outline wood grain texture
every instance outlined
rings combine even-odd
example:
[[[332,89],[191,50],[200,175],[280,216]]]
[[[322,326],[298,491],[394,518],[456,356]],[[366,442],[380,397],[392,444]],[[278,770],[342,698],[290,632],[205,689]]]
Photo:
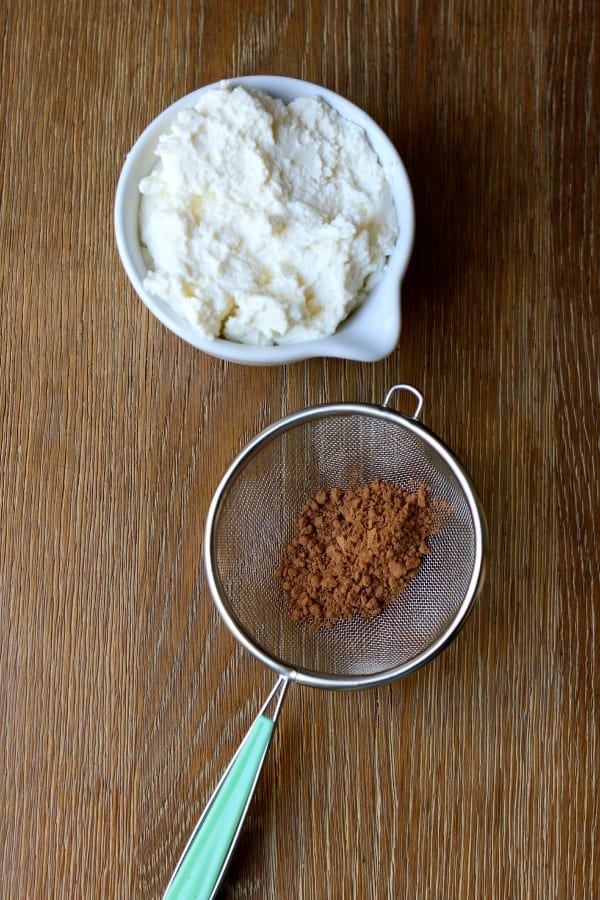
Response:
[[[53,0],[32,4],[1,4],[0,227],[2,302],[0,309],[0,699],[3,725],[0,836],[0,897],[158,897],[207,798],[274,679],[231,639],[210,602],[200,563],[204,518],[216,482],[237,450],[264,425],[288,411],[329,399],[378,401],[398,379],[415,383],[425,394],[424,420],[460,455],[481,491],[490,529],[489,578],[480,603],[457,640],[427,668],[393,686],[347,695],[292,688],[222,895],[231,898],[595,898],[600,896],[599,838],[600,428],[600,220],[600,20],[596,5],[574,0],[535,3],[312,0],[124,3]],[[414,189],[417,217],[416,247],[403,289],[403,330],[397,351],[376,365],[321,360],[270,369],[246,369],[204,357],[162,328],[137,301],[117,260],[112,227],[113,190],[127,151],[145,125],[167,104],[208,81],[257,71],[303,77],[339,91],[366,109],[392,137],[405,161]]]

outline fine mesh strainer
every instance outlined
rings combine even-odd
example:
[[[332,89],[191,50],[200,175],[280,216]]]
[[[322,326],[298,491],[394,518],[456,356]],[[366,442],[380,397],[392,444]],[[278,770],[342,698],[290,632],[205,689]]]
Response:
[[[238,455],[221,480],[208,512],[204,549],[207,577],[212,597],[227,626],[249,651],[279,674],[279,680],[239,748],[198,823],[170,880],[165,897],[213,898],[220,883],[254,791],[287,686],[291,680],[321,688],[348,689],[384,684],[408,674],[433,658],[453,638],[464,621],[484,580],[485,523],[482,509],[470,479],[453,453],[418,420],[424,398],[412,385],[394,385],[381,406],[341,403],[312,407],[283,418],[264,430]],[[284,545],[294,536],[296,519],[307,498],[324,489],[357,487],[380,477],[410,491],[423,484],[432,496],[452,509],[438,534],[429,539],[430,551],[406,590],[377,617],[340,622],[330,628],[310,629],[292,619],[284,601],[280,580],[275,574]],[[417,409],[411,418],[388,406],[398,391],[410,391],[417,399]]]

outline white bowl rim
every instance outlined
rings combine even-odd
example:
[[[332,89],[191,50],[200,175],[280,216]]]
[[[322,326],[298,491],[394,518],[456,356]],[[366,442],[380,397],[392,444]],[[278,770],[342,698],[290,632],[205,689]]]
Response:
[[[223,79],[205,85],[181,97],[158,114],[141,133],[128,153],[119,177],[115,198],[114,220],[117,248],[124,268],[137,294],[151,312],[170,330],[186,342],[208,354],[228,361],[253,365],[267,365],[293,362],[316,357],[335,357],[364,362],[373,362],[388,356],[397,345],[401,327],[400,287],[413,248],[415,221],[413,196],[406,169],[391,139],[366,112],[339,94],[314,83],[286,76],[264,75],[250,75]],[[364,128],[384,167],[396,205],[400,231],[398,240],[383,272],[364,301],[338,328],[331,337],[267,346],[243,344],[220,338],[211,339],[203,338],[162,300],[146,291],[142,283],[145,271],[139,239],[132,241],[131,232],[137,228],[138,204],[135,209],[135,226],[127,223],[127,212],[138,193],[139,180],[150,168],[147,164],[140,169],[140,160],[154,154],[159,135],[166,133],[179,110],[192,107],[204,93],[215,88],[237,86],[264,91],[288,102],[296,97],[319,96],[342,115]]]

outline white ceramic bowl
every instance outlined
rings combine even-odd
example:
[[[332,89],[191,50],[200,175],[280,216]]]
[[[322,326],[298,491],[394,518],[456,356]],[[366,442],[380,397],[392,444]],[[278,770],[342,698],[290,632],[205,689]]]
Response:
[[[187,342],[208,354],[233,362],[259,365],[280,364],[315,357],[335,357],[360,361],[373,361],[384,358],[393,351],[399,339],[401,324],[400,292],[402,279],[409,261],[414,237],[414,209],[411,188],[404,166],[392,142],[377,124],[362,110],[344,98],[320,86],[291,78],[275,76],[244,76],[208,85],[183,97],[164,110],[142,133],[127,156],[118,183],[115,202],[115,226],[117,247],[125,270],[136,292],[152,313],[169,329]],[[264,91],[287,102],[299,97],[318,95],[343,116],[364,128],[381,162],[390,186],[399,221],[399,237],[382,275],[358,308],[339,326],[334,336],[268,347],[247,345],[223,339],[200,338],[192,326],[171,309],[167,303],[145,290],[143,283],[147,270],[140,243],[139,228],[139,182],[151,169],[156,161],[155,151],[159,136],[168,131],[178,111],[193,106],[204,92],[222,85],[237,85]]]

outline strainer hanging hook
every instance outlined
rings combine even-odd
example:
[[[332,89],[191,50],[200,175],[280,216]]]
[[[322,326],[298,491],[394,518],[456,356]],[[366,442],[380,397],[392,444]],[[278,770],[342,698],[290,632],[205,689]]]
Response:
[[[423,407],[424,399],[422,394],[414,386],[407,384],[396,384],[389,389],[386,395],[383,403],[383,407],[389,407],[392,397],[397,393],[403,391],[407,391],[417,398],[417,407],[411,418],[418,420]]]

